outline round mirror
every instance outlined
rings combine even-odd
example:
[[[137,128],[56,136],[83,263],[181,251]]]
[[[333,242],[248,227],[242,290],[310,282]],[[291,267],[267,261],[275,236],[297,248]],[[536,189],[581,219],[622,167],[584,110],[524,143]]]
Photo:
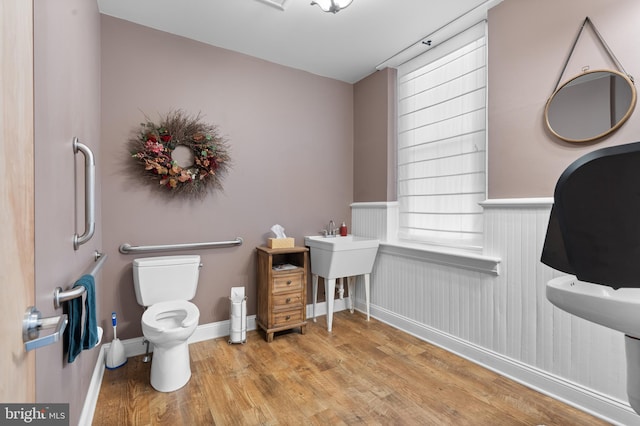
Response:
[[[545,118],[547,126],[554,135],[563,140],[570,142],[587,142],[606,136],[621,126],[631,114],[636,104],[636,88],[629,77],[617,71],[603,70],[588,71],[573,78],[562,85],[553,93],[547,102],[545,109]]]

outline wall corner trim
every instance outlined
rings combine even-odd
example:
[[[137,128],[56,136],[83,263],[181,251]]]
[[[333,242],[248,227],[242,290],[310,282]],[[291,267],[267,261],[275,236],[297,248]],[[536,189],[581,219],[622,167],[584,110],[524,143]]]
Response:
[[[395,201],[391,201],[387,202],[355,202],[350,204],[351,209],[386,209],[390,207],[397,206],[399,202]]]

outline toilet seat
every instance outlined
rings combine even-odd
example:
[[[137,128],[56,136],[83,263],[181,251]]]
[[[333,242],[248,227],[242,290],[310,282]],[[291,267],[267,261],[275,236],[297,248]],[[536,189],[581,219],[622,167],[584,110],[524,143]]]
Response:
[[[196,305],[190,302],[183,300],[175,300],[177,301],[160,302],[151,306],[143,313],[142,322],[149,330],[155,333],[164,333],[191,327],[197,324],[199,317],[199,311]],[[177,316],[182,317],[180,323],[171,320]]]
[[[141,321],[143,335],[153,346],[153,359],[151,367],[150,381],[153,388],[162,392],[171,392],[182,387],[189,381],[191,374],[188,340],[193,334],[198,326],[199,316],[199,311],[196,305],[185,300],[175,300],[153,304],[143,313]]]

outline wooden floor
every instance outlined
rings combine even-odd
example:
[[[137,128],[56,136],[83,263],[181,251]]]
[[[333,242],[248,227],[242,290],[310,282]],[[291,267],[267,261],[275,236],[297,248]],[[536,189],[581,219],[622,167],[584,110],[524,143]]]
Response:
[[[142,363],[142,356],[131,358],[126,366],[105,373],[92,425],[348,425],[352,424],[373,425],[603,425],[607,423],[532,390],[373,319],[368,323],[362,314],[343,311],[334,314],[333,333],[327,334],[325,318],[321,316],[317,323],[309,322],[305,336],[295,332],[277,334],[272,343],[266,343],[262,334],[256,331],[249,332],[247,344],[228,345],[226,337],[190,345],[193,377],[183,389],[170,393],[158,393],[149,384],[150,364]]]

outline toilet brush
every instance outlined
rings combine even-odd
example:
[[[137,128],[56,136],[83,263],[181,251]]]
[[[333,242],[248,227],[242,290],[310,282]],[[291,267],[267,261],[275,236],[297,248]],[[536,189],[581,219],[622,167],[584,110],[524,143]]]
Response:
[[[112,318],[113,332],[114,336],[107,353],[105,363],[107,369],[115,369],[120,367],[127,363],[127,359],[125,353],[124,347],[122,343],[117,337],[117,324],[116,313],[112,312]]]

